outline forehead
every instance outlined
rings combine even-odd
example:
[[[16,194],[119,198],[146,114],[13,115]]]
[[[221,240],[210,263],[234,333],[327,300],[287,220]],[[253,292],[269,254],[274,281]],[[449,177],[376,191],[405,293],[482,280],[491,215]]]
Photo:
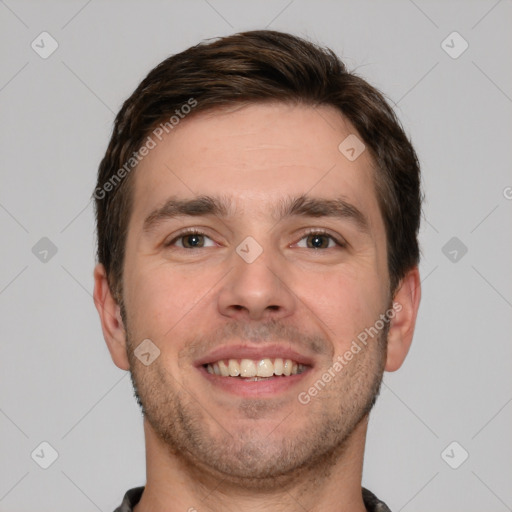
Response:
[[[166,201],[171,196],[189,198],[201,195],[225,196],[229,198],[238,213],[248,212],[252,215],[264,215],[273,210],[270,206],[289,196],[310,195],[334,199],[343,196],[360,209],[372,212],[377,205],[373,181],[372,159],[366,150],[355,160],[348,159],[338,148],[347,138],[357,136],[353,127],[332,107],[295,106],[277,103],[273,104],[254,104],[240,108],[200,113],[182,121],[152,149],[139,165],[135,173],[134,202],[132,218],[138,219]]]

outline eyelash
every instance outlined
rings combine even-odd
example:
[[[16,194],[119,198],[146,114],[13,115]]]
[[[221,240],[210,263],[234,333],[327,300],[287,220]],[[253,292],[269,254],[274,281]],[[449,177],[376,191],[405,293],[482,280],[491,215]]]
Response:
[[[314,235],[325,236],[329,238],[334,241],[337,246],[344,249],[347,245],[343,240],[338,239],[327,231],[320,229],[311,229],[303,234],[299,241],[309,236]],[[169,247],[173,245],[176,241],[187,236],[195,235],[199,235],[204,236],[210,238],[207,234],[201,231],[194,228],[190,228],[183,231],[178,234],[178,235],[168,242],[164,242],[164,247]],[[193,249],[187,248],[181,248],[181,247],[177,249],[189,250],[188,251]],[[333,247],[331,248],[325,248],[322,250],[335,248]],[[204,249],[200,247],[196,249]]]

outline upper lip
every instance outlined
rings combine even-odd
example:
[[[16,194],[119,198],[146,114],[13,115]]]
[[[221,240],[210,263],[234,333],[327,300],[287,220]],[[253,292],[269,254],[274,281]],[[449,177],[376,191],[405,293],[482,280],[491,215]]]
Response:
[[[244,344],[242,345],[226,345],[218,347],[194,362],[197,367],[216,362],[220,360],[237,359],[249,359],[258,361],[267,358],[273,359],[275,358],[290,359],[301,364],[311,366],[313,365],[313,358],[295,351],[288,346],[280,344],[275,344],[263,346],[261,345],[252,345]]]

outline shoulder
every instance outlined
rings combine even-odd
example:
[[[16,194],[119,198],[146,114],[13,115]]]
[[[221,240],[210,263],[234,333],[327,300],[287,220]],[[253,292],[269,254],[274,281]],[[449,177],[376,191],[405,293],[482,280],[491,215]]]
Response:
[[[127,491],[124,496],[123,500],[120,506],[115,509],[114,512],[133,512],[133,508],[140,500],[145,487],[141,486],[142,487],[133,488]]]
[[[388,506],[382,501],[377,498],[372,492],[365,488],[362,488],[363,501],[368,512],[391,512]]]

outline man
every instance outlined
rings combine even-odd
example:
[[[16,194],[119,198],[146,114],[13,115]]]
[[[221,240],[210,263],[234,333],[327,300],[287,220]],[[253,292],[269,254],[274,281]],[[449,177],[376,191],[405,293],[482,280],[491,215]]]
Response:
[[[94,297],[111,357],[119,368],[130,371],[137,400],[143,411],[147,461],[147,485],[129,490],[117,511],[156,512],[245,510],[320,511],[385,511],[389,508],[361,485],[364,447],[369,413],[378,395],[383,372],[399,369],[409,349],[420,299],[418,234],[421,203],[419,167],[416,155],[393,112],[380,93],[362,79],[350,73],[330,50],[322,49],[300,38],[274,31],[252,31],[201,44],[169,58],[151,71],[118,113],[109,147],[99,169],[95,192],[98,238]]]

